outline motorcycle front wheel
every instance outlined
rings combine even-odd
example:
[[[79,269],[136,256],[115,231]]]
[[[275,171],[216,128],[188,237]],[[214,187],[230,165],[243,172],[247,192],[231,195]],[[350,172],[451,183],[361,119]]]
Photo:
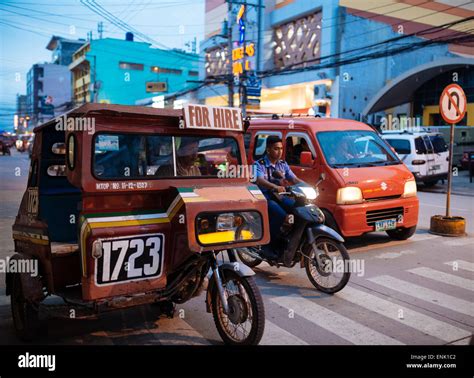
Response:
[[[257,345],[260,341],[263,335],[265,323],[265,317],[263,300],[253,277],[241,277],[237,273],[227,269],[222,275],[222,282],[224,289],[224,294],[227,298],[229,310],[228,314],[225,314],[217,287],[214,287],[212,294],[212,310],[214,319],[218,332],[225,343],[231,345]]]
[[[349,281],[350,275],[349,255],[344,245],[338,241],[328,238],[320,238],[311,244],[306,244],[303,248],[303,252],[305,256],[304,263],[307,275],[309,279],[315,288],[320,291],[329,294],[333,294],[343,289]]]

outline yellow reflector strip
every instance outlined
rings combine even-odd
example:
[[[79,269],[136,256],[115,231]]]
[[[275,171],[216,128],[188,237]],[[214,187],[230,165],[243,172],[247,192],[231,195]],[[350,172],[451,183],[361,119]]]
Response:
[[[212,244],[226,243],[236,241],[235,236],[235,231],[222,231],[218,232],[198,235],[198,238],[200,243],[205,245]],[[243,230],[241,233],[241,240],[250,240],[253,238],[253,234],[247,230]]]

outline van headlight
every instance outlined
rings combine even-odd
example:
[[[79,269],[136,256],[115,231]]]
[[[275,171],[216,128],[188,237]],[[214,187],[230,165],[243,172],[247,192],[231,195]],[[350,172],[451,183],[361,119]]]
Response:
[[[197,216],[196,221],[196,234],[199,243],[203,245],[223,244],[261,240],[263,232],[263,223],[261,215],[255,211],[248,211],[244,212],[208,213],[202,213]]]
[[[407,181],[404,186],[404,192],[402,196],[404,198],[416,196],[417,192],[417,186],[415,181],[413,180],[409,181]]]
[[[363,201],[362,193],[359,187],[345,187],[343,188],[338,189],[337,193],[337,197],[336,201],[338,205],[355,204],[364,202]]]

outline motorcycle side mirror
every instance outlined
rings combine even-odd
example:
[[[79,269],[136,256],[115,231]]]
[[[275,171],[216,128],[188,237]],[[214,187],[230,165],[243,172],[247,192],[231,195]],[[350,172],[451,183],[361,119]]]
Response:
[[[311,167],[313,165],[314,161],[312,157],[312,155],[310,151],[302,151],[300,155],[300,164],[303,166]]]

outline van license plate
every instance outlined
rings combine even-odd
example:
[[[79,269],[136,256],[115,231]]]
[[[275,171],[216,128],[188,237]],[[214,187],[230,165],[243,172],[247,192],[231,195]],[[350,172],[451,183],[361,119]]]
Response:
[[[387,219],[389,220],[384,220],[376,221],[375,224],[375,231],[384,231],[389,230],[396,229],[396,219]]]
[[[434,165],[429,168],[432,170],[439,170],[440,169],[440,165]]]

